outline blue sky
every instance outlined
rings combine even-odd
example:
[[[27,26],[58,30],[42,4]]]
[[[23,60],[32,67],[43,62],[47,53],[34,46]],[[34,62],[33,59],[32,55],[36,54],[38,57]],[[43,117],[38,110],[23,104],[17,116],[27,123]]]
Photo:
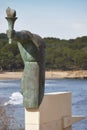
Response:
[[[15,24],[15,30],[19,31],[22,30],[29,30],[30,32],[38,34],[43,37],[56,37],[62,39],[70,39],[82,36],[87,36],[87,0],[0,0],[0,33],[5,32],[6,32],[7,28],[7,23],[5,19],[6,15],[5,11],[8,6],[16,10],[18,19],[17,20]]]

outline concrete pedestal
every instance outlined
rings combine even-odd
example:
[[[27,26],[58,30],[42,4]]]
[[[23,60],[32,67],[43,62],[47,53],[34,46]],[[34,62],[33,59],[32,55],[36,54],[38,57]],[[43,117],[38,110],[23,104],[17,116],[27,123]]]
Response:
[[[71,99],[72,99],[71,93],[65,92],[57,92],[59,93],[55,93],[45,94],[45,95],[41,104],[39,108],[37,109],[25,109],[25,130],[72,130],[72,124],[80,120],[84,119],[84,117],[76,116],[78,117],[72,117],[72,103]]]

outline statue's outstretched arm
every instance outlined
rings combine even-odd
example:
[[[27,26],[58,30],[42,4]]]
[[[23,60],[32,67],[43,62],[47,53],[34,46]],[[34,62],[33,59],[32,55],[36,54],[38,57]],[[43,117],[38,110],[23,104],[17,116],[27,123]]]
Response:
[[[7,34],[8,38],[12,37],[10,38],[16,42],[25,43],[27,43],[31,41],[32,34],[29,32],[29,36],[27,32],[28,31],[18,31],[20,32],[13,30],[7,30]]]
[[[37,48],[41,47],[41,46],[45,47],[45,42],[44,41],[39,35],[33,34],[31,32],[24,30],[18,32],[14,30],[13,31],[7,30],[7,34],[8,38],[11,37],[14,41],[19,42],[24,44],[27,43],[31,42],[34,43]]]
[[[37,48],[42,47],[40,46],[44,46],[44,42],[42,38],[39,36],[35,34],[32,34],[32,33],[28,31],[24,31],[16,32],[14,29],[14,24],[17,18],[16,15],[16,11],[8,7],[6,11],[7,15],[6,20],[7,18],[8,24],[8,26],[7,35],[9,39],[9,43],[11,44],[13,39],[14,40],[15,40],[21,43],[29,43],[27,42],[32,41],[32,43],[34,43]]]

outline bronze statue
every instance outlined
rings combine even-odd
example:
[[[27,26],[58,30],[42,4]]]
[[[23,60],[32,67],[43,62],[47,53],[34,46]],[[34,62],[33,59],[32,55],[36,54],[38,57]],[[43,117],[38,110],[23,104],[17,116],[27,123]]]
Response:
[[[16,15],[16,11],[11,9],[8,7],[6,11],[7,15],[6,20],[7,18],[8,24],[9,29],[7,31],[7,35],[9,39],[9,43],[11,44],[14,39],[17,42],[20,53],[24,63],[24,71],[23,76],[21,82],[21,92],[23,96],[23,103],[26,109],[27,108],[38,108],[41,103],[42,100],[44,95],[44,91],[45,77],[45,44],[43,39],[39,36],[28,31],[24,31],[16,32],[14,29],[14,23],[17,18]]]

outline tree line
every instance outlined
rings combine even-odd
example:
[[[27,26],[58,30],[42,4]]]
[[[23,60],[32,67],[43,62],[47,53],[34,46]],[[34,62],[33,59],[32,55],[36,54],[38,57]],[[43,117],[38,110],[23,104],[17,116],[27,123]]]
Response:
[[[44,38],[44,40],[46,44],[46,70],[79,70],[77,69],[87,70],[87,36],[82,36],[84,37],[79,37],[75,39],[71,39],[67,40],[56,38],[50,37]],[[8,44],[8,39],[6,34],[2,33],[0,35],[0,71],[18,71],[23,69],[24,65],[19,52],[17,45],[13,41],[13,44]]]

